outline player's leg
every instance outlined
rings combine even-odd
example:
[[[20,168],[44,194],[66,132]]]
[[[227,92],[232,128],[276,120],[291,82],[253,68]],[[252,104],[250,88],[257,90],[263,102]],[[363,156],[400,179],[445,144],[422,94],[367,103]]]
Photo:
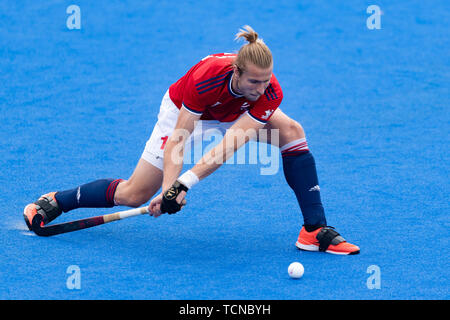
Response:
[[[157,192],[161,185],[162,181],[162,171],[152,164],[141,158],[138,163],[132,175],[128,180],[116,179],[102,179],[96,180],[73,189],[56,192],[55,199],[62,211],[65,212],[80,208],[107,208],[119,205],[137,207],[145,203]]]
[[[115,192],[114,201],[116,205],[120,205],[132,207],[138,207],[148,202],[153,195],[160,189],[163,177],[163,171],[143,158],[141,158],[129,180],[124,180],[119,183]]]
[[[295,193],[303,214],[305,226],[308,230],[314,230],[322,226],[325,226],[327,222],[320,196],[320,191],[314,158],[309,150],[303,128],[298,122],[290,118],[279,109],[277,109],[268,122],[264,129],[273,130],[278,130],[279,137],[279,141],[267,141],[279,147],[282,154],[283,166],[284,175],[289,185]],[[270,137],[273,135],[269,132],[266,136]]]
[[[27,205],[24,210],[24,219],[30,229],[33,218],[36,214],[41,214],[45,225],[53,220],[63,213],[79,208],[108,208],[114,206],[114,194],[121,179],[114,179],[108,178],[106,179],[100,179],[84,184],[72,189],[48,193],[42,196],[35,202]]]
[[[296,245],[301,249],[313,251],[325,251],[338,254],[352,254],[359,253],[358,247],[348,243],[335,231],[331,228],[327,226],[327,222],[320,194],[320,190],[315,160],[309,149],[304,130],[300,124],[286,115],[278,108],[268,122],[264,129],[273,130],[278,130],[279,137],[279,141],[264,141],[279,147],[282,155],[284,174],[287,182],[294,192],[298,201],[303,217],[304,225],[301,231]],[[267,136],[270,139],[272,133],[268,132]]]
[[[36,202],[28,205],[24,211],[24,217],[29,229],[31,226],[33,216],[38,213],[42,215],[44,224],[51,222],[63,212],[67,212],[79,208],[107,208],[119,205],[134,207],[138,207],[145,203],[157,192],[161,185],[162,181],[162,170],[141,158],[132,175],[128,180],[114,179],[99,179],[72,189],[49,193],[40,197]]]
[[[138,206],[149,200],[154,193],[160,188],[162,180],[162,170],[164,142],[163,138],[168,136],[175,126],[177,117],[177,110],[166,93],[161,104],[160,112],[158,116],[158,121],[147,144],[140,160],[130,179],[126,180],[109,178],[96,180],[72,189],[49,193],[40,197],[37,201],[26,206],[24,210],[24,218],[29,228],[30,228],[33,217],[38,213],[42,215],[44,224],[51,222],[63,212],[67,212],[79,208],[108,208],[117,205],[134,206]]]
[[[258,141],[262,142],[269,143],[280,148],[284,146],[293,141],[305,138],[305,133],[303,127],[296,121],[289,117],[279,108],[273,113],[273,114],[265,126],[264,129],[268,131],[266,136],[260,135]],[[278,130],[278,140],[271,141],[272,134],[271,134],[270,130]]]

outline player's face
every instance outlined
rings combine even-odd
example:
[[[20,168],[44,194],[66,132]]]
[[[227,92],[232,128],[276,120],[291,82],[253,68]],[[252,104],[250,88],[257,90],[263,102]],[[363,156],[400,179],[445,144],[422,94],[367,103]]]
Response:
[[[272,67],[266,69],[262,69],[250,63],[248,63],[244,72],[240,73],[235,66],[235,87],[236,91],[250,101],[256,101],[265,91],[268,86],[269,86],[272,74]]]

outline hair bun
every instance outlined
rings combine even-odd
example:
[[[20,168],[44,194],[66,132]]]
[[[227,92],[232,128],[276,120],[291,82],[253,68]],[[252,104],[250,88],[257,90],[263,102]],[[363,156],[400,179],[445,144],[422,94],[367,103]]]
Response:
[[[251,44],[257,42],[258,38],[258,33],[252,29],[249,25],[245,25],[242,30],[241,28],[239,31],[236,35],[236,40],[242,37]]]

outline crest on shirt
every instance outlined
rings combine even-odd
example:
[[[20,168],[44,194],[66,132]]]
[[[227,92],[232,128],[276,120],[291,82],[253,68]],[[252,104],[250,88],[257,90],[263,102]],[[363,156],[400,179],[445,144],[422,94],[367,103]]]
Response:
[[[267,110],[265,111],[265,115],[264,115],[260,118],[264,119],[264,120],[269,118],[274,111],[275,110],[270,109],[272,110]]]
[[[216,104],[211,105],[211,107],[215,107],[221,105],[221,102],[217,101],[219,102],[214,103]]]
[[[246,111],[250,108],[250,106],[248,102],[244,102],[240,108],[241,110]]]

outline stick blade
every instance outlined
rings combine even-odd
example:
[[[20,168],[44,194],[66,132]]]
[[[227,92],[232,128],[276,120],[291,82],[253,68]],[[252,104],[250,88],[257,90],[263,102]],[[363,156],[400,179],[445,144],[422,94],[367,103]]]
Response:
[[[68,222],[57,224],[52,225],[44,226],[42,222],[43,217],[39,214],[36,214],[33,219],[31,228],[36,235],[45,237],[71,232],[92,227],[99,225],[104,223],[103,216],[92,217],[90,218]]]

